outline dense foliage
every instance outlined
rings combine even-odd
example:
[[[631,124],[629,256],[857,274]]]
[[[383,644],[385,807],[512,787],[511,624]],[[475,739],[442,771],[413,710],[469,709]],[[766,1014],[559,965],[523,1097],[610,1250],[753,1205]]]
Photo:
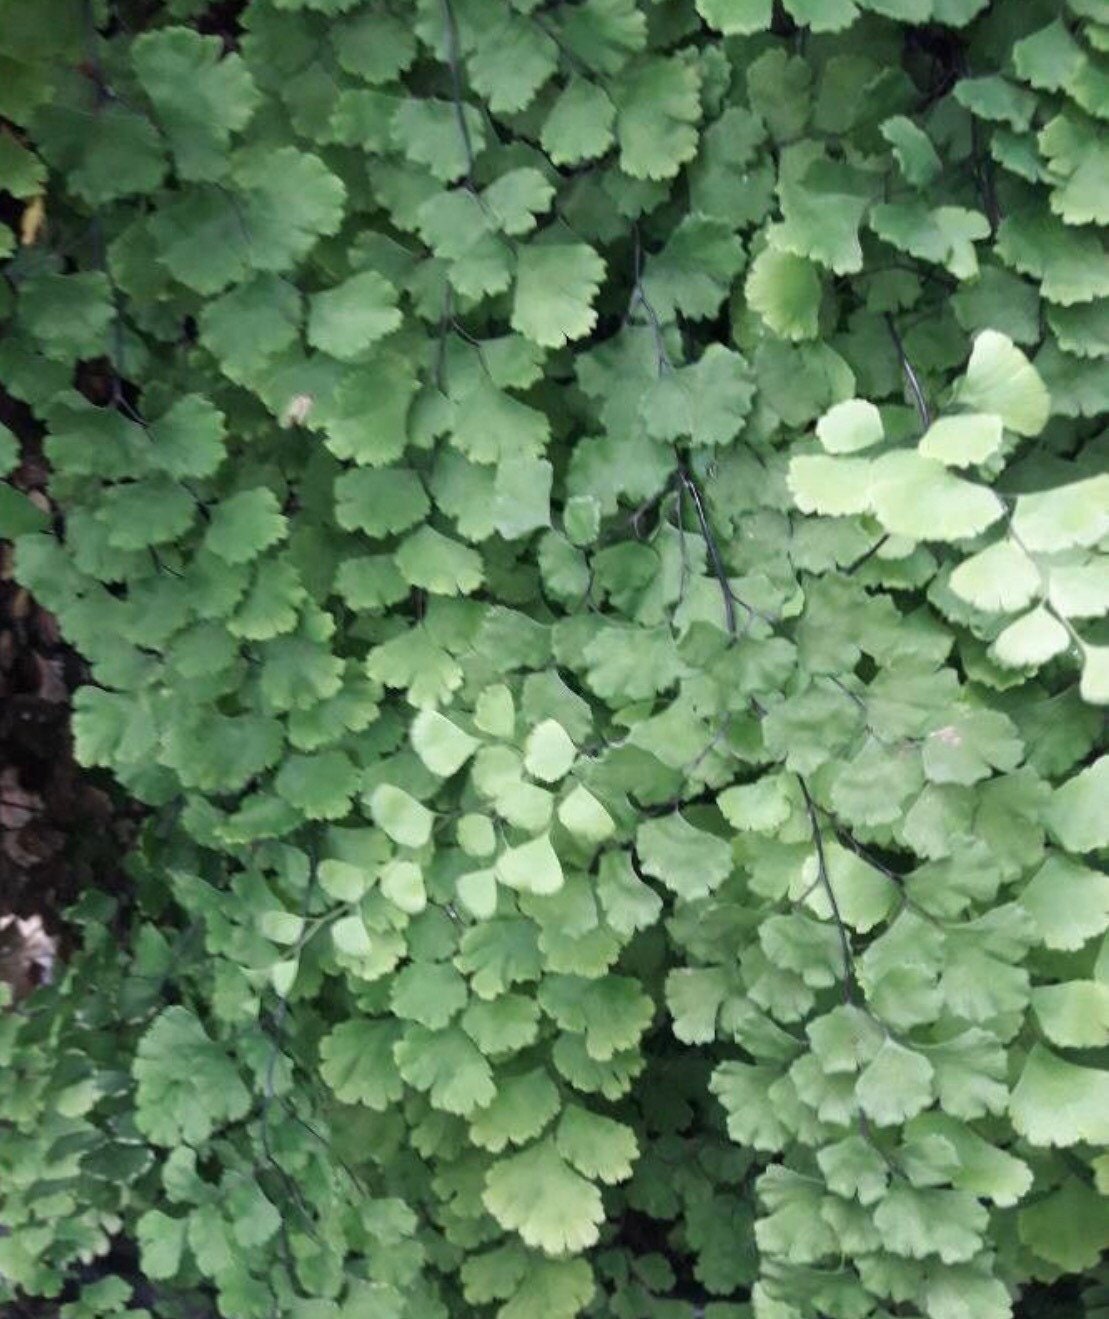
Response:
[[[42,430],[58,512],[51,525],[9,485],[0,507],[21,575],[92,665],[74,711],[79,752],[152,808],[127,903],[90,892],[74,914],[82,943],[59,982],[0,1019],[0,1287],[65,1300],[64,1316],[202,1314],[208,1295],[228,1319],[437,1319],[441,1316],[646,1319],[1005,1319],[1026,1285],[1080,1274],[1060,1315],[1105,1313],[1095,1267],[1109,1236],[1109,957],[1108,760],[1097,756],[1109,686],[1106,445],[1097,428],[1108,379],[1107,11],[1090,0],[250,0],[246,3],[0,0],[0,181],[8,196],[0,381]]]

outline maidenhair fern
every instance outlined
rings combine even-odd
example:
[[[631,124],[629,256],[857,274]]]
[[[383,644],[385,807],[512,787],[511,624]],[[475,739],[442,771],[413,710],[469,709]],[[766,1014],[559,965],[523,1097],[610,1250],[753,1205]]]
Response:
[[[1091,0],[250,0],[246,3],[0,0],[0,183],[7,192],[0,379],[42,432],[58,514],[50,526],[6,484],[0,506],[19,572],[92,666],[73,710],[79,754],[151,808],[126,908],[90,892],[71,917],[82,937],[63,979],[0,1021],[0,1292],[63,1297],[62,1315],[221,1313],[229,1319],[570,1319],[578,1314],[619,1319],[1006,1319],[1026,1285],[1085,1273],[1086,1314],[1102,1313],[1109,1137],[1106,766],[1098,751],[1109,687],[1106,446],[1105,12]],[[0,431],[5,473],[19,449]]]

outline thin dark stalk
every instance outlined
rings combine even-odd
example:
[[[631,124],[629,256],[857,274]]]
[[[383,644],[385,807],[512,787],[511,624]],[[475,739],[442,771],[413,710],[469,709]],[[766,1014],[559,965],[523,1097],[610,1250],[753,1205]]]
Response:
[[[640,503],[637,507],[628,517],[628,522],[632,527],[637,539],[643,539],[640,528],[641,519],[666,498],[673,488],[673,479],[671,477],[661,489]]]
[[[854,1005],[854,988],[856,981],[854,961],[847,932],[828,872],[822,830],[819,822],[816,805],[811,795],[806,779],[800,773],[796,777],[804,800],[817,861],[817,881],[824,890],[838,934],[844,963],[844,977],[843,994],[845,1003],[850,1006]]]
[[[642,251],[638,225],[634,230],[634,267],[635,281],[631,300],[628,311],[629,317],[638,303],[646,314],[654,337],[657,363],[657,370],[660,377],[673,369],[673,364],[665,344],[663,328],[660,318],[647,296],[642,283]]]
[[[903,341],[892,316],[886,314],[886,324],[899,358],[900,364],[923,430],[927,430],[932,420],[931,412],[918,377],[906,353]]]
[[[440,319],[434,374],[436,388],[441,393],[446,394],[446,360],[448,336],[452,327],[453,315],[453,289],[448,285],[445,291],[442,313]]]
[[[681,487],[689,493],[701,533],[705,542],[713,572],[718,582],[723,600],[726,628],[732,640],[739,639],[734,598],[720,549],[707,517],[699,488],[684,465],[678,468],[678,477]]]
[[[854,560],[843,570],[846,575],[852,575],[882,549],[889,540],[889,533],[884,533],[865,551]]]
[[[475,155],[468,124],[466,120],[461,73],[461,60],[456,20],[450,0],[441,0],[441,7],[443,16],[447,61],[451,77],[452,91],[455,115],[462,141],[467,163],[467,182],[472,191],[474,185],[474,175]]]
[[[304,1216],[311,1235],[316,1235],[312,1226],[312,1215],[295,1181],[276,1159],[270,1138],[269,1123],[272,1106],[275,1099],[276,1067],[284,1036],[284,1027],[288,1012],[288,993],[283,991],[279,996],[277,1009],[272,1021],[273,1041],[267,1062],[263,1085],[263,1095],[259,1121],[260,1138],[265,1160],[274,1170]],[[307,847],[310,866],[300,913],[303,922],[306,918],[315,891],[318,866],[318,851],[316,841],[312,840]],[[286,1226],[282,1218],[282,1246],[290,1276],[295,1277]],[[296,949],[298,955],[306,940],[302,939]]]

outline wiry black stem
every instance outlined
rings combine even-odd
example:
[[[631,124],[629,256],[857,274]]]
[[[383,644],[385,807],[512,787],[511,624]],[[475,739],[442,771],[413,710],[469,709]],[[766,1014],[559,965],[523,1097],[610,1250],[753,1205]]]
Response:
[[[888,330],[895,347],[904,377],[916,409],[922,432],[928,430],[932,420],[931,412],[918,376],[906,352],[902,338],[892,317],[888,313],[885,318]],[[889,534],[885,533],[844,569],[845,575],[852,575],[882,549],[889,540]]]
[[[701,533],[704,538],[712,569],[720,588],[723,600],[726,628],[733,641],[739,638],[734,598],[723,559],[717,542],[708,520],[699,488],[686,467],[682,464],[677,471],[680,485],[690,496]]]
[[[922,430],[927,430],[932,421],[931,412],[918,377],[907,355],[902,338],[891,315],[886,314],[887,327],[895,347],[906,382],[913,399]]]
[[[452,327],[453,315],[453,289],[448,285],[445,291],[437,345],[434,372],[435,386],[440,393],[446,393],[446,361],[448,336]]]
[[[475,155],[468,124],[466,120],[461,71],[461,59],[456,21],[450,0],[441,0],[447,61],[451,77],[454,110],[467,162],[467,182],[472,191],[474,187],[474,175]]]
[[[637,507],[628,517],[628,523],[632,526],[636,539],[642,539],[640,524],[644,516],[659,504],[672,492],[674,484],[672,476],[661,489],[641,502]]]
[[[971,119],[971,134],[972,150],[975,160],[975,172],[984,211],[990,227],[990,237],[995,239],[1002,219],[1001,209],[997,194],[992,158],[984,148],[981,136],[981,127],[977,118],[972,114]]]
[[[845,575],[852,575],[882,549],[890,538],[888,533],[884,533],[874,543],[847,566],[844,570]]]
[[[673,364],[666,346],[662,324],[657,312],[648,298],[642,283],[642,251],[639,230],[637,225],[634,230],[634,273],[635,279],[632,296],[628,310],[629,317],[637,305],[643,309],[647,316],[655,340],[657,371],[660,377],[673,370]]]
[[[278,1161],[273,1151],[269,1128],[270,1113],[275,1099],[276,1069],[284,1033],[284,1027],[288,1011],[288,992],[279,993],[277,1009],[273,1018],[273,1043],[267,1062],[263,1086],[263,1096],[259,1118],[260,1140],[266,1163],[272,1167],[304,1216],[310,1235],[315,1235],[312,1225],[312,1215],[294,1179]],[[315,890],[318,865],[318,851],[315,839],[308,843],[309,871],[300,913],[303,922],[306,918]],[[281,1232],[282,1251],[291,1279],[296,1277],[285,1221],[282,1215]],[[298,955],[304,940],[297,947]]]
[[[823,837],[816,806],[804,776],[797,773],[796,778],[801,790],[805,805],[817,861],[817,881],[824,890],[838,934],[844,963],[843,997],[848,1006],[854,1005],[856,979],[853,956],[847,932],[828,872]]]

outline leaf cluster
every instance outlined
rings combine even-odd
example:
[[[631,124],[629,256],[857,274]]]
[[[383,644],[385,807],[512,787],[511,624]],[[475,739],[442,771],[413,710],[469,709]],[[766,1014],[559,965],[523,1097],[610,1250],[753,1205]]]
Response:
[[[444,1319],[448,1316],[757,1319],[1006,1319],[1025,1285],[1085,1273],[1089,1315],[1103,1304],[1094,1273],[1106,1244],[1109,976],[1103,708],[1109,698],[1105,412],[1105,18],[1090,0],[991,4],[978,0],[589,0],[550,6],[523,0],[250,0],[222,41],[199,2],[170,0],[130,26],[94,0],[0,1],[0,185],[20,204],[46,187],[46,236],[2,249],[0,383],[40,424],[60,518],[16,539],[16,570],[91,665],[73,712],[78,751],[152,809],[129,914],[86,900],[80,953],[31,1014],[0,1019],[0,1060],[18,1080],[0,1095],[0,1294],[63,1295],[67,1316],[216,1309],[228,1319]],[[145,1292],[118,1277],[75,1287],[74,1277],[122,1236],[137,1242]]]

